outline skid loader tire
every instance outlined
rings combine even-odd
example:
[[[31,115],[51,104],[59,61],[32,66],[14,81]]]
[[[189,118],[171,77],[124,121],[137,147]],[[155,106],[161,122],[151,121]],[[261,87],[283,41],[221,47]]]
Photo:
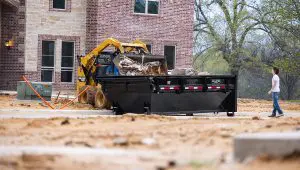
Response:
[[[107,100],[101,89],[98,89],[95,95],[95,107],[101,109],[110,109],[111,105],[110,104]]]
[[[86,90],[85,92],[81,94],[78,98],[78,102],[83,104],[87,104],[88,103],[88,99],[87,92]],[[85,86],[81,88],[79,93],[80,93],[88,87],[86,86]]]
[[[95,97],[97,90],[97,88],[93,87],[87,90],[87,98],[88,102],[87,100],[88,104],[95,105]]]

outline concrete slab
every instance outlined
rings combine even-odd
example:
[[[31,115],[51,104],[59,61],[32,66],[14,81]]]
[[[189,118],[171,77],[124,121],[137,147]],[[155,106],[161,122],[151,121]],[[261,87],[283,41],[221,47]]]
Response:
[[[90,118],[102,116],[113,116],[114,114],[112,111],[108,110],[36,110],[24,109],[20,110],[16,109],[0,109],[0,119],[22,118],[25,119],[47,119],[60,117],[69,118]]]
[[[75,92],[76,91],[62,91],[59,96],[59,98],[63,98],[72,99],[76,98],[75,94],[74,96]],[[12,91],[0,90],[0,95],[17,95],[17,91]],[[57,97],[59,92],[57,91],[53,91],[52,94],[52,98],[56,98]],[[19,101],[23,101],[25,100],[21,100]],[[31,101],[30,99],[29,101]]]
[[[250,157],[254,157],[265,154],[272,156],[279,157],[285,156],[293,153],[296,151],[300,152],[300,132],[288,132],[284,133],[263,133],[247,134],[243,134],[239,135],[234,138],[234,156],[235,160],[240,161],[242,161]]]
[[[65,155],[84,155],[105,156],[129,156],[127,157],[136,156],[158,156],[160,152],[152,151],[144,151],[129,149],[119,149],[97,148],[82,148],[78,147],[76,148],[72,147],[46,146],[0,146],[0,156],[19,155],[24,154],[22,153],[31,154],[51,154],[56,155],[54,154]]]
[[[45,118],[46,119],[57,117],[78,118],[85,118],[103,116],[115,116],[113,112],[110,110],[53,110],[47,109],[43,110],[25,109],[0,109],[0,119],[20,118],[37,119]],[[196,114],[193,116],[170,116],[173,118],[180,120],[199,119],[203,118],[208,119],[206,118],[213,119],[237,119],[239,120],[252,119],[253,116],[259,116],[261,120],[262,119],[275,119],[267,117],[269,113],[260,113],[262,114],[254,113],[249,113],[251,112],[246,113],[240,112],[242,113],[236,113],[236,117],[227,117],[226,113],[221,113],[217,115],[215,115],[212,113],[206,113]],[[285,114],[285,117],[300,117],[300,113],[294,112],[290,112]]]
[[[59,110],[41,109],[0,109],[0,114],[3,113],[7,112],[8,113],[40,113],[70,113],[87,114],[109,114],[113,112],[110,110]]]
[[[273,118],[267,117],[271,114],[268,112],[259,112],[261,113],[253,112],[239,112],[235,113],[235,117],[229,117],[225,114],[227,113],[220,113],[216,114],[210,113],[202,113],[194,114],[194,116],[186,116],[184,115],[180,116],[182,117],[178,116],[178,119],[185,119],[202,118],[208,118],[215,119],[213,118],[220,119],[218,118],[227,119],[252,119],[252,117],[257,116],[261,119],[278,119],[288,117],[300,117],[300,112],[294,111],[288,111],[290,112],[285,112],[285,116],[283,117],[277,118]]]
[[[68,90],[70,91],[59,91],[61,92],[57,91],[53,91],[52,94],[52,98],[56,98],[58,95],[58,93],[60,93],[59,98],[62,98],[73,99],[77,96],[75,96],[76,94],[76,90],[70,90],[72,91]]]
[[[17,95],[17,91],[10,91],[0,90],[0,95]]]

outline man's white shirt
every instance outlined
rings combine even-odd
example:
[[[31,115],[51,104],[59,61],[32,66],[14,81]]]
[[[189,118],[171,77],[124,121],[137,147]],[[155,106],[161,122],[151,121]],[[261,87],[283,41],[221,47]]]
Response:
[[[272,88],[272,92],[280,92],[280,80],[279,76],[275,74],[272,79],[272,83],[275,83],[275,85],[273,89]]]

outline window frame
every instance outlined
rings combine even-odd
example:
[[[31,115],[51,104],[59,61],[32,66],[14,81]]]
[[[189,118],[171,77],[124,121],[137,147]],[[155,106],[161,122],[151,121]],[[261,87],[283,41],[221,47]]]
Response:
[[[160,4],[161,4],[160,0],[145,0],[145,11],[146,12],[142,13],[135,12],[135,8],[136,0],[133,0],[133,13],[136,15],[141,15],[154,16],[158,16],[160,13]],[[148,13],[148,3],[149,1],[153,1],[158,2],[158,13],[156,14]]]
[[[40,71],[41,75],[40,79],[41,77],[41,82],[46,82],[48,81],[43,81],[42,78],[42,71],[47,70],[51,70],[52,72],[52,81],[48,83],[55,83],[55,74],[56,58],[56,40],[42,40],[41,43],[42,43],[41,47],[42,45],[41,56],[41,69]],[[44,55],[43,52],[43,42],[53,42],[54,44],[53,51],[54,49],[53,58],[54,62],[53,67],[45,66],[43,66],[43,56],[53,56],[51,55]]]
[[[60,82],[62,83],[69,84],[73,84],[75,81],[75,66],[76,62],[75,64],[76,48],[75,49],[76,42],[74,41],[62,41],[61,43],[63,44],[64,42],[73,43],[73,56],[63,56],[63,48],[61,48],[61,61],[60,72],[61,77]],[[62,67],[62,58],[64,57],[69,57],[69,58],[73,57],[73,67],[66,67]],[[72,80],[71,82],[66,82],[62,81],[62,72],[65,71],[72,71]],[[62,47],[64,45],[60,46]],[[70,69],[72,68],[72,70]]]
[[[165,57],[167,57],[165,55],[165,48],[166,46],[170,46],[174,47],[174,57],[173,68],[174,70],[176,65],[177,51],[177,45],[164,45],[164,52],[163,53]],[[167,62],[167,58],[166,58],[166,62]],[[168,70],[169,70],[169,69],[168,68]]]
[[[54,8],[54,1],[56,0],[51,0],[52,2],[52,8],[55,10],[61,10],[63,11],[67,10],[67,0],[64,0],[65,4],[64,3],[64,8]]]
[[[71,12],[72,0],[65,0],[65,8],[63,9],[58,8],[54,8],[54,0],[49,0],[49,11],[58,12]]]

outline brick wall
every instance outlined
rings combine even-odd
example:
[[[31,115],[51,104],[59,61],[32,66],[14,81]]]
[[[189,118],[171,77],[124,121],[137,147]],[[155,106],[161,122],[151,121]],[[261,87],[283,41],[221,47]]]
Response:
[[[3,5],[1,15],[2,13],[1,22],[2,27],[0,39],[2,47],[4,40],[12,38],[15,40],[15,47],[9,51],[5,48],[1,48],[0,59],[1,72],[0,89],[15,89],[16,81],[25,73],[31,81],[39,81],[41,77],[40,72],[41,61],[40,60],[40,43],[43,38],[50,38],[59,42],[65,39],[71,39],[76,41],[76,55],[86,53],[93,49],[98,44],[108,37],[113,37],[125,41],[130,41],[136,39],[140,39],[152,45],[152,53],[164,55],[164,45],[176,45],[176,67],[182,67],[191,66],[193,35],[193,0],[160,0],[159,14],[154,16],[134,14],[134,0],[67,0],[67,10],[53,10],[51,7],[52,0],[26,0],[26,7],[25,0],[21,0],[20,8],[18,9]],[[64,84],[60,83],[60,65],[56,64],[55,71],[56,82],[55,87],[60,88],[74,88],[74,84]],[[56,63],[60,63],[61,55],[56,48]],[[25,15],[26,17],[26,26],[25,23]]]
[[[0,66],[1,70],[0,75],[1,79],[0,80],[0,89],[7,90],[16,90],[17,81],[21,80],[21,76],[24,75],[24,54],[25,24],[25,0],[20,0],[20,4],[19,8],[12,7],[2,3],[1,18],[1,43]],[[10,40],[10,39],[14,40],[14,47],[9,50],[6,48],[4,46],[5,41]]]
[[[2,2],[7,4],[11,6],[18,7],[20,4],[20,0],[2,0]]]
[[[75,83],[60,83],[60,76],[61,68],[60,70],[61,50],[58,48],[61,47],[61,43],[57,43],[64,40],[68,40],[76,41],[76,55],[80,55],[85,53],[86,31],[86,5],[88,0],[67,0],[67,10],[53,10],[51,6],[53,1],[51,0],[42,0],[38,1],[34,0],[27,0],[26,10],[27,9],[26,15],[27,19],[26,24],[26,40],[25,69],[26,75],[30,76],[32,81],[40,81],[41,77],[40,75],[41,59],[40,61],[41,53],[40,55],[41,45],[40,41],[43,39],[49,39],[53,40],[57,42],[56,48],[55,59],[56,57],[55,66],[55,82],[54,86],[57,90],[64,89],[75,89]],[[78,65],[76,63],[75,67]]]
[[[1,36],[2,38],[2,3],[0,3],[0,43],[2,43],[3,42]],[[2,54],[2,49],[4,46],[0,44],[0,60],[1,62],[1,56],[2,58],[1,52]],[[2,66],[0,62],[0,70],[1,68],[2,70]],[[1,76],[1,72],[0,74]]]
[[[157,54],[164,55],[164,45],[176,45],[176,67],[184,67],[191,66],[193,42],[193,29],[194,7],[193,0],[160,0],[159,14],[154,16],[137,14],[134,13],[134,0],[98,0],[98,8],[97,15],[92,15],[93,17],[97,17],[97,31],[89,32],[87,37],[94,39],[96,36],[97,44],[109,37],[113,37],[125,41],[130,41],[136,39],[140,39],[151,45],[152,43],[152,53]],[[94,10],[90,10],[89,12]]]
[[[97,16],[98,16],[98,0],[89,0],[87,1],[87,5],[86,12],[87,10],[86,21],[86,53],[88,53],[94,49],[96,47],[97,43],[97,39],[96,37],[97,33],[97,29],[98,17],[94,17]],[[100,17],[99,19],[101,19]]]

